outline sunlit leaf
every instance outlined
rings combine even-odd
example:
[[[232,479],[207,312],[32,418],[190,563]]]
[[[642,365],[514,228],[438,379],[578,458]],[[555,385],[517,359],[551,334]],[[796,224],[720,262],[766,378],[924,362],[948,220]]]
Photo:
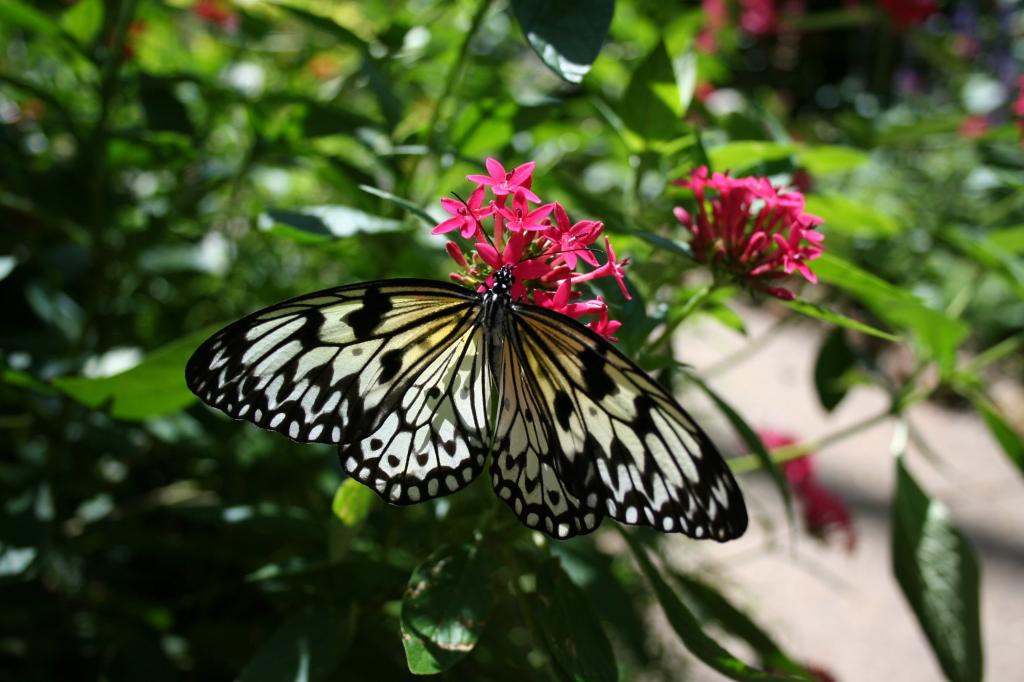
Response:
[[[708,150],[708,155],[714,170],[722,172],[727,171],[736,171],[767,162],[786,158],[793,154],[797,147],[793,144],[762,141],[736,141],[712,148]]]
[[[376,497],[372,490],[354,479],[349,478],[344,480],[338,488],[332,502],[332,510],[336,517],[347,526],[356,526],[364,520],[368,514]]]
[[[831,323],[849,329],[890,341],[901,341],[901,336],[884,331],[872,326],[845,316],[815,303],[800,299],[784,302],[789,308],[803,315]]]
[[[1010,253],[1019,255],[1024,253],[1024,225],[1016,226],[992,231],[988,233],[987,237],[990,242],[996,246]]]
[[[66,394],[89,407],[108,410],[114,418],[129,420],[139,420],[171,413],[181,410],[194,402],[196,398],[186,386],[184,376],[185,364],[198,345],[213,332],[212,328],[192,333],[147,355],[140,364],[124,372],[108,377],[93,378],[77,377],[63,377],[53,380],[53,385]]]
[[[892,549],[893,569],[902,591],[912,608],[947,678],[954,682],[976,682],[982,679],[982,651],[979,616],[979,569],[973,550],[950,518],[948,509],[940,502],[930,499],[914,480],[899,457],[896,464],[896,490],[892,510]]]
[[[258,652],[243,669],[239,676],[239,682],[279,682],[283,680],[310,682],[326,679],[334,672],[352,637],[351,617],[347,611],[327,605],[317,605],[304,608],[287,618],[277,631],[265,642]]]
[[[816,145],[803,148],[797,153],[797,161],[799,165],[805,168],[813,175],[820,175],[852,171],[869,160],[869,154],[856,148],[830,145]]]
[[[680,88],[675,65],[671,59],[663,42],[659,42],[634,71],[618,108],[619,113],[625,126],[641,139],[648,141],[665,141],[674,139],[686,133],[687,129],[683,122],[685,92]]]
[[[839,194],[822,195],[812,194],[806,197],[806,212],[823,218],[824,224],[820,229],[827,234],[832,231],[856,237],[880,238],[891,237],[901,231],[901,225],[895,218],[874,208]]]
[[[705,633],[697,619],[665,580],[649,558],[646,550],[630,533],[620,530],[641,570],[649,583],[663,610],[670,624],[682,642],[693,655],[712,668],[731,679],[744,681],[749,680],[773,680],[778,678],[748,665],[727,650]]]
[[[955,351],[968,333],[968,328],[963,322],[949,317],[941,312],[930,308],[909,292],[899,289],[885,281],[831,254],[826,253],[814,261],[814,271],[821,280],[846,292],[866,305],[876,315],[897,329],[908,330],[926,356],[938,362],[941,369],[946,372],[952,370],[955,358]]]
[[[0,19],[5,24],[15,26],[50,37],[61,35],[61,27],[48,16],[28,4],[15,0],[0,0]]]
[[[359,234],[397,231],[401,229],[401,221],[373,215],[351,207],[335,205],[309,207],[299,210],[270,210],[260,215],[258,225],[260,229],[292,238],[298,241],[314,243],[349,237]]]
[[[482,632],[493,604],[493,591],[487,558],[476,545],[463,544],[441,548],[416,568],[411,577],[402,602],[401,619],[402,640],[410,672],[416,674],[431,674],[447,670],[472,651]]]
[[[531,46],[544,63],[563,79],[573,83],[581,82],[599,53],[607,35],[614,11],[614,0],[561,0],[555,3],[544,0],[511,0],[513,12]]]

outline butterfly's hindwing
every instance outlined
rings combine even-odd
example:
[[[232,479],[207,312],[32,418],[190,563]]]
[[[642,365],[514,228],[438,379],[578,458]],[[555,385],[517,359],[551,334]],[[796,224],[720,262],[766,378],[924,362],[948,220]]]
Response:
[[[535,402],[549,407],[542,414],[554,434],[548,456],[561,480],[571,481],[573,499],[580,509],[593,508],[622,522],[724,541],[741,535],[748,521],[741,495],[729,469],[701,429],[666,390],[603,339],[572,320],[533,306],[518,306],[511,317],[527,373],[533,376],[543,397]],[[523,411],[525,403],[503,405],[503,420],[511,420],[505,413]],[[528,449],[524,469],[530,471]]]

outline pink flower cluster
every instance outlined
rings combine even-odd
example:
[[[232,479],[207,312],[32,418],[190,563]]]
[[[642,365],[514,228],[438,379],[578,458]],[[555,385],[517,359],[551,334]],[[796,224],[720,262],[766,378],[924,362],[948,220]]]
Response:
[[[846,535],[846,551],[852,551],[856,543],[856,537],[851,514],[841,499],[818,482],[810,454],[782,463],[782,470],[801,505],[805,526],[812,536],[824,539],[831,530],[838,530]],[[795,444],[796,440],[789,435],[768,430],[763,430],[757,433],[767,448],[779,448]]]
[[[603,222],[584,220],[573,223],[559,202],[543,203],[531,188],[535,162],[529,162],[509,171],[497,160],[489,157],[486,161],[487,175],[469,174],[467,179],[478,184],[466,200],[441,198],[442,208],[452,216],[433,228],[434,235],[458,231],[463,238],[474,241],[474,250],[467,255],[454,240],[447,243],[446,250],[462,271],[450,274],[453,280],[478,290],[491,285],[493,272],[503,266],[511,266],[515,280],[512,291],[512,299],[544,307],[575,319],[588,318],[587,327],[612,341],[622,322],[609,319],[608,306],[600,296],[586,301],[572,286],[603,277],[613,277],[626,298],[631,298],[625,286],[623,269],[629,259],[619,261],[606,235],[604,240],[606,261],[600,265],[591,245],[602,235]],[[587,273],[576,272],[580,261],[592,267]],[[491,231],[485,229],[484,220],[490,221]],[[493,198],[487,201],[488,191]]]
[[[880,6],[890,17],[893,22],[898,28],[903,29],[922,23],[939,10],[939,6],[936,0],[878,0]]]
[[[744,283],[784,300],[791,300],[796,297],[787,289],[769,284],[796,271],[813,284],[817,279],[807,264],[823,252],[821,242],[825,236],[815,229],[823,220],[804,211],[804,196],[798,192],[786,192],[763,177],[734,178],[722,173],[709,173],[707,167],[700,166],[687,178],[676,181],[677,185],[691,189],[696,199],[697,209],[695,215],[680,207],[674,209],[675,216],[692,234],[691,247],[697,260]]]

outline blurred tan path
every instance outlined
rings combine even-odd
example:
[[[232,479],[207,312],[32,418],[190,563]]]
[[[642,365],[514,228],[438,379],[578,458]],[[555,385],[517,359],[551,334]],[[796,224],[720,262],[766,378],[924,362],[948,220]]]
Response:
[[[838,537],[827,547],[802,533],[792,544],[777,495],[760,474],[744,476],[740,481],[752,512],[751,530],[740,540],[719,547],[676,539],[670,550],[674,560],[691,567],[714,566],[727,594],[750,613],[794,658],[826,668],[841,682],[891,680],[906,682],[942,680],[940,669],[890,570],[888,514],[895,477],[889,450],[892,424],[882,423],[817,453],[817,471],[823,484],[842,497],[854,515],[858,546],[849,554]],[[908,466],[923,488],[950,507],[954,520],[973,543],[981,564],[981,601],[986,681],[1024,680],[1024,479],[1008,462],[979,419],[967,413],[924,404],[912,410],[910,420],[924,435],[941,460],[933,463],[912,447]],[[770,336],[758,351],[710,378],[709,383],[755,427],[786,431],[799,438],[821,436],[883,410],[887,402],[881,390],[856,387],[830,416],[819,406],[813,384],[813,367],[823,332],[816,325],[791,325]],[[677,357],[702,371],[746,345],[749,340],[705,317],[682,331],[676,339]],[[742,451],[726,423],[715,423],[714,411],[690,391],[683,400],[722,437],[723,450]],[[762,310],[740,310],[752,338],[759,338],[775,320]],[[725,679],[695,661],[679,679],[716,680]]]

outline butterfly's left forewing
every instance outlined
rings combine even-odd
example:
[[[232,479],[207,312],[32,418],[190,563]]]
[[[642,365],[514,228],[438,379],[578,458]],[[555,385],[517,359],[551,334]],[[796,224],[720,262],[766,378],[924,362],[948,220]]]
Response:
[[[190,359],[185,373],[189,387],[206,402],[230,415],[282,433],[297,441],[338,443],[345,468],[391,502],[407,503],[449,493],[471,481],[483,467],[491,384],[483,358],[478,299],[473,293],[453,285],[417,280],[391,280],[335,288],[286,301],[253,314],[221,330],[202,345]]]
[[[491,469],[496,489],[525,523],[558,538],[591,531],[605,514],[622,522],[723,541],[740,536],[746,527],[747,518],[742,496],[726,464],[702,430],[667,391],[602,338],[568,317],[530,306],[517,306],[507,325],[508,364],[505,368],[500,423],[507,447],[506,462],[497,457]],[[528,414],[544,423],[527,429]],[[541,437],[529,438],[530,433],[544,434],[544,447],[536,447]],[[516,384],[534,387],[521,391]],[[557,491],[553,501],[549,491]]]

